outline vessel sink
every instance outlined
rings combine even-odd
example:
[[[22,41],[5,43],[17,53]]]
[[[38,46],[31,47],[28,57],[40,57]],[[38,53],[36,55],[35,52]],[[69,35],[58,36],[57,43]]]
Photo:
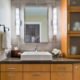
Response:
[[[23,52],[21,55],[21,60],[30,60],[28,61],[32,60],[30,61],[35,60],[52,60],[52,54],[48,52],[44,52],[38,51],[40,52],[36,51],[31,51],[33,52],[30,51],[28,52]]]

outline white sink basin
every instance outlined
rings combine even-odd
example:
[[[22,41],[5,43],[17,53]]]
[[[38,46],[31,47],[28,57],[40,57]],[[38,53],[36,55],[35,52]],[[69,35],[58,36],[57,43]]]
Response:
[[[31,51],[33,52],[29,51],[31,52],[23,52],[21,55],[21,60],[30,60],[28,61],[32,60],[30,61],[35,60],[52,60],[52,54],[48,52],[40,52],[34,51],[36,52]]]

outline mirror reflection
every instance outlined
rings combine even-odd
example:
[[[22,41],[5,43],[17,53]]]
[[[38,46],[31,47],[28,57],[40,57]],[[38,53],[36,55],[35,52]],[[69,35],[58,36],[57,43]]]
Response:
[[[26,6],[24,9],[24,41],[28,43],[37,43],[44,42],[48,42],[48,11],[47,7],[42,7],[38,6],[40,7],[36,6]]]

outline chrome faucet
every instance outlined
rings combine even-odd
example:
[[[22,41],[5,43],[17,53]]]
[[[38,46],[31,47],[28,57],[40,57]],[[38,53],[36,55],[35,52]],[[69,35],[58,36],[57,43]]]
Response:
[[[35,47],[35,51],[39,50],[38,49],[37,50],[38,46],[37,44]]]

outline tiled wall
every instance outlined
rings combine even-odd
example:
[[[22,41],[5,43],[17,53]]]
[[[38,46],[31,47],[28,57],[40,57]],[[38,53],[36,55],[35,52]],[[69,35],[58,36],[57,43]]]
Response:
[[[40,51],[50,51],[54,48],[55,44],[55,43],[52,39],[50,42],[40,43],[25,43],[21,40],[20,40],[19,36],[17,39],[16,37],[16,40],[12,42],[12,46],[15,47],[13,46],[17,46],[22,50],[34,51],[37,46],[37,50]]]

